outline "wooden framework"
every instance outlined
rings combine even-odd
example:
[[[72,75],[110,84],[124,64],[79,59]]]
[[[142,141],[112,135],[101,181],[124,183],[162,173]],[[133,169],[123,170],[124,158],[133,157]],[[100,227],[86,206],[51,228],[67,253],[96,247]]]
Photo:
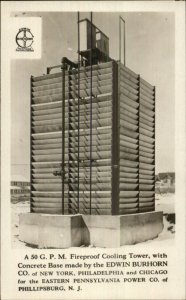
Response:
[[[36,213],[63,214],[103,214],[112,215],[136,213],[154,211],[155,205],[155,88],[122,64],[115,61],[85,67],[37,77],[31,77],[31,212]],[[64,154],[64,163],[62,166],[62,158]],[[62,132],[64,127],[64,138]]]

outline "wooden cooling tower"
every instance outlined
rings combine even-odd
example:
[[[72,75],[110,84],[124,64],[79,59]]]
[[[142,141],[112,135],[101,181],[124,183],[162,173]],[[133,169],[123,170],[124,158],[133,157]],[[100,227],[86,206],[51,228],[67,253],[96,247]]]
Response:
[[[62,72],[36,77],[31,77],[31,213],[64,214],[121,215],[155,211],[155,88],[148,83],[135,73],[120,63],[113,60],[108,62],[85,67],[66,70],[64,75]]]

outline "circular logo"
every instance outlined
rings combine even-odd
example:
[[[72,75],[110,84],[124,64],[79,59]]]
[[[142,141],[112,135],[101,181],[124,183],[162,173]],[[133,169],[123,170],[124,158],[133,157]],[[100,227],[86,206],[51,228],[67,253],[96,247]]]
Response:
[[[17,51],[33,51],[32,47],[30,46],[32,45],[34,41],[33,39],[34,37],[29,28],[20,28],[16,36],[16,39],[15,39],[18,46]]]

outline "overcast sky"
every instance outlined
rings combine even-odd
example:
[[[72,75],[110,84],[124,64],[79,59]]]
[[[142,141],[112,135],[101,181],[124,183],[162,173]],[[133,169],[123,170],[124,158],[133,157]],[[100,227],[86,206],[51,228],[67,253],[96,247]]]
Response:
[[[175,98],[174,79],[174,57],[175,53],[174,44],[174,13],[148,13],[93,13],[93,23],[103,31],[110,38],[110,57],[118,60],[119,46],[119,33],[118,26],[119,22],[118,18],[120,14],[126,20],[126,66],[142,76],[146,80],[156,87],[156,173],[170,171],[174,171],[174,137],[175,133],[174,114],[174,102]],[[41,16],[43,25],[42,32],[42,58],[39,60],[13,60],[11,66],[11,167],[12,179],[21,178],[29,180],[30,138],[30,75],[40,75],[46,73],[46,67],[59,64],[63,56],[67,56],[70,59],[77,60],[77,13],[26,13],[26,15]],[[81,17],[83,18],[89,15],[82,12]]]

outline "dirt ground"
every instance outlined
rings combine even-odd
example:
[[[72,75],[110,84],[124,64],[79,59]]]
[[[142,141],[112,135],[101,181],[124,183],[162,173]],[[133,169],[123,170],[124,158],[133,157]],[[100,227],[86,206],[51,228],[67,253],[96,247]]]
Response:
[[[171,245],[174,243],[175,229],[175,212],[174,205],[175,195],[173,194],[156,194],[156,211],[163,211],[164,217],[163,219],[164,223],[164,228],[162,232],[156,239],[147,241],[143,243],[137,244],[138,247],[143,246],[145,245],[143,244],[150,244],[153,246],[160,246]],[[25,213],[30,211],[30,205],[29,200],[25,200],[23,199],[20,201],[14,201],[14,203],[11,203],[12,223],[12,247],[15,248],[24,248],[29,247],[24,243],[20,241],[19,240],[19,214],[21,213]],[[132,245],[133,248],[136,245]]]

